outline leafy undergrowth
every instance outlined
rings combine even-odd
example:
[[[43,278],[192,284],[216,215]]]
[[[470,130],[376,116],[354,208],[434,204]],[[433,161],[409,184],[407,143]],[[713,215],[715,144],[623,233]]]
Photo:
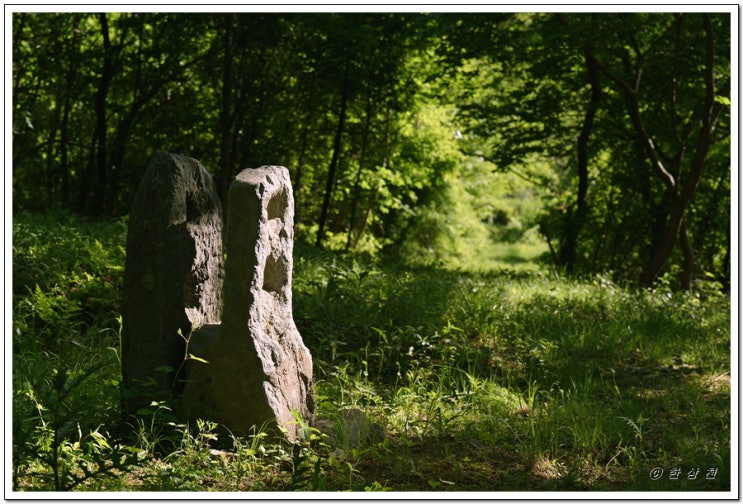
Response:
[[[730,488],[730,298],[702,288],[690,294],[622,288],[601,277],[580,281],[548,273],[506,270],[480,274],[430,269],[412,271],[324,253],[299,245],[295,251],[294,319],[313,355],[318,416],[336,427],[334,431],[304,424],[304,438],[293,444],[271,440],[262,430],[243,438],[226,435],[207,419],[191,426],[177,419],[168,403],[155,403],[132,425],[119,425],[119,364],[120,304],[126,221],[84,222],[65,214],[20,214],[13,225],[13,485],[16,491],[61,490],[135,491],[340,491],[722,491]],[[346,411],[358,411],[367,421],[360,426],[342,420]]]

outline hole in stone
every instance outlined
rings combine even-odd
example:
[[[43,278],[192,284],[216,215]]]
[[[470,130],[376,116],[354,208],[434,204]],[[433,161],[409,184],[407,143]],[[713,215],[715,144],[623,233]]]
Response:
[[[269,202],[267,206],[267,216],[268,220],[276,218],[283,218],[285,210],[288,205],[288,201],[287,192],[283,187],[281,191],[274,195]]]
[[[278,259],[271,255],[269,255],[266,260],[264,271],[263,291],[274,292],[279,293],[283,289],[287,282],[287,265],[283,257],[280,256]]]

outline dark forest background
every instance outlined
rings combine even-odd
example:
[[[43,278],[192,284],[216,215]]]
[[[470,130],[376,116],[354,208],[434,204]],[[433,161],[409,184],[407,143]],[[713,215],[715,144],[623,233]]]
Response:
[[[63,209],[93,217],[125,215],[151,155],[161,149],[199,159],[212,173],[224,201],[229,182],[241,169],[275,163],[289,167],[295,192],[297,238],[311,245],[387,257],[412,264],[471,263],[499,243],[540,242],[543,260],[570,273],[600,273],[647,287],[660,280],[687,290],[699,281],[712,282],[727,290],[730,284],[730,14],[698,13],[575,13],[421,14],[399,13],[316,14],[224,13],[13,13],[13,211]]]

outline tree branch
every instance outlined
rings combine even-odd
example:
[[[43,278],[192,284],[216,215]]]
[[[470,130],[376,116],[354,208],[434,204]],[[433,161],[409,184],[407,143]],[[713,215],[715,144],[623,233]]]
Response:
[[[586,55],[598,69],[612,81],[619,86],[624,93],[628,101],[628,110],[634,128],[640,137],[644,147],[650,159],[653,169],[661,180],[669,190],[676,191],[677,187],[676,179],[673,176],[665,167],[661,160],[658,152],[651,137],[647,131],[641,116],[637,90],[631,86],[623,79],[599,61],[592,52],[586,49]],[[641,74],[638,68],[637,74],[638,80]]]
[[[704,166],[704,162],[711,146],[713,133],[725,105],[714,99],[718,94],[715,88],[714,67],[714,34],[709,15],[705,15],[704,18],[706,51],[704,77],[705,83],[705,101],[701,116],[701,126],[694,155],[692,159],[688,181],[683,187],[680,194],[681,203],[684,207],[688,205],[700,181]],[[730,81],[729,78],[719,92],[724,95],[729,93]]]

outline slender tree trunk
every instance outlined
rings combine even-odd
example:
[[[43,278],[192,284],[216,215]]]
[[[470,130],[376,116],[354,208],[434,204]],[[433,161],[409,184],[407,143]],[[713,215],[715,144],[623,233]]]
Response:
[[[233,169],[233,159],[231,131],[234,121],[234,115],[232,111],[232,92],[233,80],[232,76],[233,54],[232,46],[233,30],[233,16],[229,14],[221,18],[224,22],[222,34],[223,65],[220,110],[218,128],[220,143],[219,171],[217,179],[218,191],[226,215],[227,193]]]
[[[46,191],[46,197],[47,205],[51,202],[56,190],[56,181],[54,176],[56,160],[55,151],[55,146],[57,143],[57,138],[61,125],[62,105],[55,100],[56,103],[51,115],[49,137],[47,142],[46,157],[46,167],[42,183],[43,187],[39,189]]]
[[[102,150],[105,159],[106,122],[105,113],[105,101],[110,80],[110,39],[106,13],[101,13],[99,17],[103,39],[103,62],[101,74],[98,83],[98,88],[94,100],[94,108],[96,120],[93,134],[91,139],[87,167],[81,178],[81,183],[78,198],[78,209],[83,212],[94,210],[95,205],[91,203],[91,183],[96,191],[101,184],[96,178],[100,173],[97,164],[100,158],[98,151]],[[104,145],[100,146],[102,138]]]
[[[311,127],[312,105],[314,101],[316,90],[314,79],[310,78],[309,80],[304,82],[305,88],[298,106],[299,111],[304,109],[304,115],[298,115],[299,118],[301,135],[300,146],[293,184],[295,200],[295,223],[300,222],[303,216],[304,210],[305,197],[302,184],[305,173],[305,163]]]
[[[103,204],[103,208],[107,211],[113,210],[118,193],[126,146],[134,120],[140,109],[147,101],[155,96],[154,87],[152,93],[146,96],[142,96],[140,91],[142,86],[142,36],[143,26],[139,24],[137,36],[137,63],[134,69],[133,101],[127,112],[118,123],[112,146],[110,150],[110,175]]]
[[[60,198],[63,203],[68,204],[70,196],[70,187],[68,161],[68,150],[70,141],[69,130],[69,119],[75,80],[78,69],[78,58],[73,57],[65,77],[65,91],[62,118],[60,126],[60,144],[59,149],[60,153],[59,176],[61,183],[61,193]],[[76,54],[79,50],[80,38],[79,31],[80,19],[78,18],[73,30],[73,40],[74,38],[73,50]]]
[[[352,239],[355,221],[360,195],[360,185],[361,177],[364,166],[369,133],[372,113],[371,106],[371,98],[370,93],[367,93],[367,98],[366,115],[362,137],[362,142],[357,171],[352,192],[351,208],[345,249],[348,251],[351,247],[353,243],[354,247],[357,241]]]
[[[589,83],[591,88],[591,96],[587,107],[577,145],[577,162],[578,188],[576,200],[576,210],[570,212],[566,221],[565,240],[561,250],[560,262],[565,266],[567,273],[573,273],[577,254],[577,243],[588,213],[588,207],[587,196],[589,180],[588,167],[589,156],[588,145],[599,103],[602,95],[599,80],[599,71],[589,52],[585,52],[585,60]]]
[[[118,125],[111,150],[110,163],[110,167],[111,171],[104,201],[104,209],[107,211],[115,211],[116,201],[118,194],[126,147],[134,120],[144,102],[135,102],[130,110]]]
[[[377,185],[372,194],[366,209],[365,215],[361,222],[361,226],[355,235],[352,247],[354,250],[368,226],[370,216],[376,203],[376,199],[379,192],[379,186]],[[388,103],[386,113],[385,126],[384,147],[381,167],[386,168],[388,162],[390,143],[390,133],[392,109]]]
[[[302,188],[302,183],[306,150],[309,133],[309,128],[305,123],[302,127],[301,141],[294,181],[293,184],[295,200],[295,210],[294,219],[295,223],[300,222],[302,211],[303,211],[304,195]]]
[[[695,262],[695,258],[692,244],[685,218],[682,221],[679,235],[681,248],[683,255],[683,266],[680,279],[681,288],[685,290],[692,290],[693,284]]]
[[[110,39],[107,15],[104,13],[99,15],[104,44],[104,56],[103,69],[95,99],[97,145],[96,164],[97,173],[95,190],[92,199],[92,211],[98,215],[103,209],[108,177],[107,154],[107,126],[106,103],[111,82],[115,73],[114,59],[114,51]]]
[[[115,209],[124,162],[126,149],[131,133],[132,128],[137,117],[143,107],[153,99],[169,79],[165,78],[154,83],[151,88],[144,93],[135,92],[136,98],[124,116],[119,122],[116,128],[116,133],[111,150],[110,158],[111,172],[105,200],[105,210],[110,211]]]
[[[61,127],[60,148],[60,162],[59,169],[61,184],[61,191],[60,200],[65,204],[69,204],[70,190],[68,151],[69,141],[69,132],[68,128],[70,107],[69,98],[68,98],[65,104]]]
[[[731,285],[731,268],[730,259],[731,237],[731,230],[730,226],[727,226],[726,231],[726,243],[725,254],[723,260],[723,267],[722,280],[721,280],[724,290],[729,293]]]
[[[328,172],[324,197],[319,220],[319,225],[317,233],[315,247],[321,247],[324,238],[327,219],[334,185],[335,181],[340,152],[342,146],[341,141],[345,126],[346,113],[349,87],[348,68],[347,63],[344,77],[338,122],[334,139],[333,150],[331,161]]]
[[[116,72],[115,60],[116,56],[123,46],[125,35],[122,34],[120,44],[113,46],[110,38],[107,14],[102,12],[99,16],[103,41],[103,62],[97,90],[94,100],[94,108],[96,120],[87,170],[83,177],[79,201],[80,209],[95,214],[102,212],[107,184],[107,122],[106,105],[110,84]],[[93,190],[90,194],[91,183],[93,183]]]

